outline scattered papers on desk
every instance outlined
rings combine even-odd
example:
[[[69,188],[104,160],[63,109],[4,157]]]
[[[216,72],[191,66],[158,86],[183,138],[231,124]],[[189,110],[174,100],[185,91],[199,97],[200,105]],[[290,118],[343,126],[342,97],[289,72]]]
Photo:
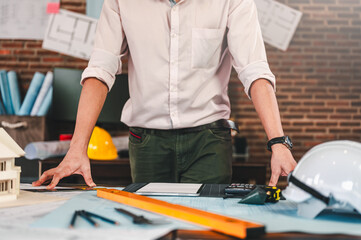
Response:
[[[130,228],[114,229],[99,229],[101,228],[93,229],[56,229],[34,228],[29,227],[30,224],[44,216],[64,204],[64,200],[55,202],[44,203],[40,205],[33,205],[10,208],[5,208],[0,210],[0,233],[1,239],[21,240],[25,239],[40,240],[75,240],[73,239],[82,240],[97,240],[101,239],[106,240],[137,239],[142,240],[151,239],[155,239],[168,233],[168,230],[162,229],[142,229],[142,231],[138,231],[138,229]],[[52,195],[56,193],[43,193],[41,194]]]
[[[155,197],[155,198],[177,204],[179,204],[212,212],[251,221],[260,223],[266,225],[266,232],[270,233],[285,232],[302,232],[314,234],[345,234],[361,236],[361,215],[330,214],[330,213],[323,214],[315,219],[308,219],[297,216],[297,204],[286,200],[283,200],[275,204],[267,203],[264,205],[238,204],[239,199],[206,198],[196,197]]]
[[[71,199],[57,209],[40,219],[31,224],[31,228],[52,229],[62,229],[66,233],[70,231],[74,232],[74,230],[68,230],[69,225],[73,214],[76,210],[84,210],[92,212],[111,219],[120,222],[120,226],[115,225],[101,221],[96,221],[101,225],[96,229],[87,222],[81,219],[77,220],[75,227],[76,231],[85,230],[89,232],[97,232],[102,231],[107,237],[107,239],[139,239],[143,240],[150,239],[156,239],[177,228],[188,229],[202,229],[202,228],[176,220],[170,220],[170,224],[156,225],[145,225],[133,224],[132,219],[125,215],[117,213],[114,208],[122,206],[121,207],[135,214],[143,215],[147,218],[152,219],[158,219],[162,217],[159,215],[147,212],[111,201],[96,197],[96,191],[92,191],[80,194]]]
[[[66,200],[66,198],[62,198],[57,196],[50,196],[44,197],[44,195],[37,193],[30,192],[28,191],[20,190],[20,193],[17,199],[12,201],[2,202],[0,205],[0,209],[3,208],[21,206],[28,205],[32,205],[49,202]]]
[[[302,232],[318,234],[348,234],[361,236],[361,215],[324,214],[315,219],[308,219],[297,216],[297,204],[284,200],[276,204],[268,203],[259,206],[243,204],[238,204],[239,199],[232,199],[191,197],[154,197],[154,198],[207,211],[264,224],[268,233],[283,232]],[[131,227],[140,228],[129,223],[129,219],[118,217],[112,209],[120,204],[118,203],[98,198],[95,192],[87,192],[75,197],[53,212],[32,224],[33,227],[50,228],[67,228],[72,214],[76,209],[84,209],[105,215],[110,218],[120,221],[123,227]],[[175,229],[201,229],[200,227],[184,223],[180,221],[172,220],[172,225],[167,227]],[[160,216],[128,207],[130,206],[122,206],[137,214],[143,214],[147,217],[156,218]],[[86,222],[80,222],[78,226],[81,228],[92,229]],[[108,228],[114,228],[114,225],[106,224],[101,227]]]
[[[199,196],[200,192],[201,191],[199,191],[202,186],[202,184],[182,183],[148,183],[148,184],[137,190],[135,193],[142,195],[147,195],[168,196],[172,195],[173,196]]]

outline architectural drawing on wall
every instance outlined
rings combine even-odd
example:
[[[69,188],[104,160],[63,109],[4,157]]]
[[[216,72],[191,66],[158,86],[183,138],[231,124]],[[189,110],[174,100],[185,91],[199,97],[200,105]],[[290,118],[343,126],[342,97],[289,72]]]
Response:
[[[20,147],[6,132],[3,128],[0,128],[0,202],[10,201],[12,200],[16,200],[19,194],[20,190],[20,174],[21,170],[20,167],[16,167],[14,164],[16,158],[24,155],[25,153]]]
[[[258,10],[258,15],[263,37],[265,42],[271,45],[284,51],[286,51],[289,45],[299,23],[302,16],[302,12],[291,8],[285,5],[280,3],[273,0],[255,0],[256,5]]]
[[[84,15],[61,9],[58,14],[53,14],[50,19],[46,31],[42,48],[50,50],[55,51],[72,56],[87,60],[89,61],[92,50],[94,42],[97,20]]]
[[[61,0],[0,0],[0,39],[43,39],[48,20],[50,16],[46,11],[48,3],[57,2]]]

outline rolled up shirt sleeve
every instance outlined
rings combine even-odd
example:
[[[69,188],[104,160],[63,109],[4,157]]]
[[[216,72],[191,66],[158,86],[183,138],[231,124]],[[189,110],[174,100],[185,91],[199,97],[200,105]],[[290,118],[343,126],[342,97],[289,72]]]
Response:
[[[94,47],[87,68],[83,71],[81,81],[82,86],[86,78],[96,78],[105,83],[110,91],[114,83],[116,74],[120,74],[122,70],[122,59],[127,53],[127,46],[120,16],[118,1],[114,0],[106,0],[104,3],[101,15],[97,25]]]
[[[252,83],[258,79],[267,79],[273,86],[276,89],[275,77],[268,65],[266,53],[261,31],[258,19],[256,6],[253,0],[231,0],[230,8],[227,25],[228,29],[228,34],[227,36],[229,49],[233,59],[232,63],[238,75],[238,77],[244,86],[244,91],[250,99],[250,95],[249,93]]]

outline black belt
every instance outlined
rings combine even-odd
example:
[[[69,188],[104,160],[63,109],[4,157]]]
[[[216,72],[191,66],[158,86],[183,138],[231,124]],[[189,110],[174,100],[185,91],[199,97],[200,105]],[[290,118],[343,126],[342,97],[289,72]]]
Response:
[[[165,130],[159,129],[154,129],[142,128],[134,127],[139,130],[140,130],[144,133],[149,134],[153,134],[169,132],[186,133],[198,132],[203,130],[210,129],[231,129],[236,130],[239,134],[239,130],[238,127],[236,123],[230,120],[222,119],[221,119],[214,122],[207,124],[195,127],[186,128],[174,129]]]

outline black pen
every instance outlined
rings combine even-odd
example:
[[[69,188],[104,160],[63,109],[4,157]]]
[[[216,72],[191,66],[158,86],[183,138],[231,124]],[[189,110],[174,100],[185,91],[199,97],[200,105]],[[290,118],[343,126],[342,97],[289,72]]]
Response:
[[[86,214],[84,210],[80,210],[82,211],[79,211],[79,216],[83,217],[83,218],[95,227],[96,227],[100,226]]]
[[[73,228],[75,223],[75,222],[77,215],[78,217],[79,211],[75,211],[71,220],[71,222],[69,226],[69,228]]]
[[[107,222],[115,225],[119,225],[119,222],[112,220],[96,214],[89,212],[84,210],[83,212],[89,216],[95,217]]]

